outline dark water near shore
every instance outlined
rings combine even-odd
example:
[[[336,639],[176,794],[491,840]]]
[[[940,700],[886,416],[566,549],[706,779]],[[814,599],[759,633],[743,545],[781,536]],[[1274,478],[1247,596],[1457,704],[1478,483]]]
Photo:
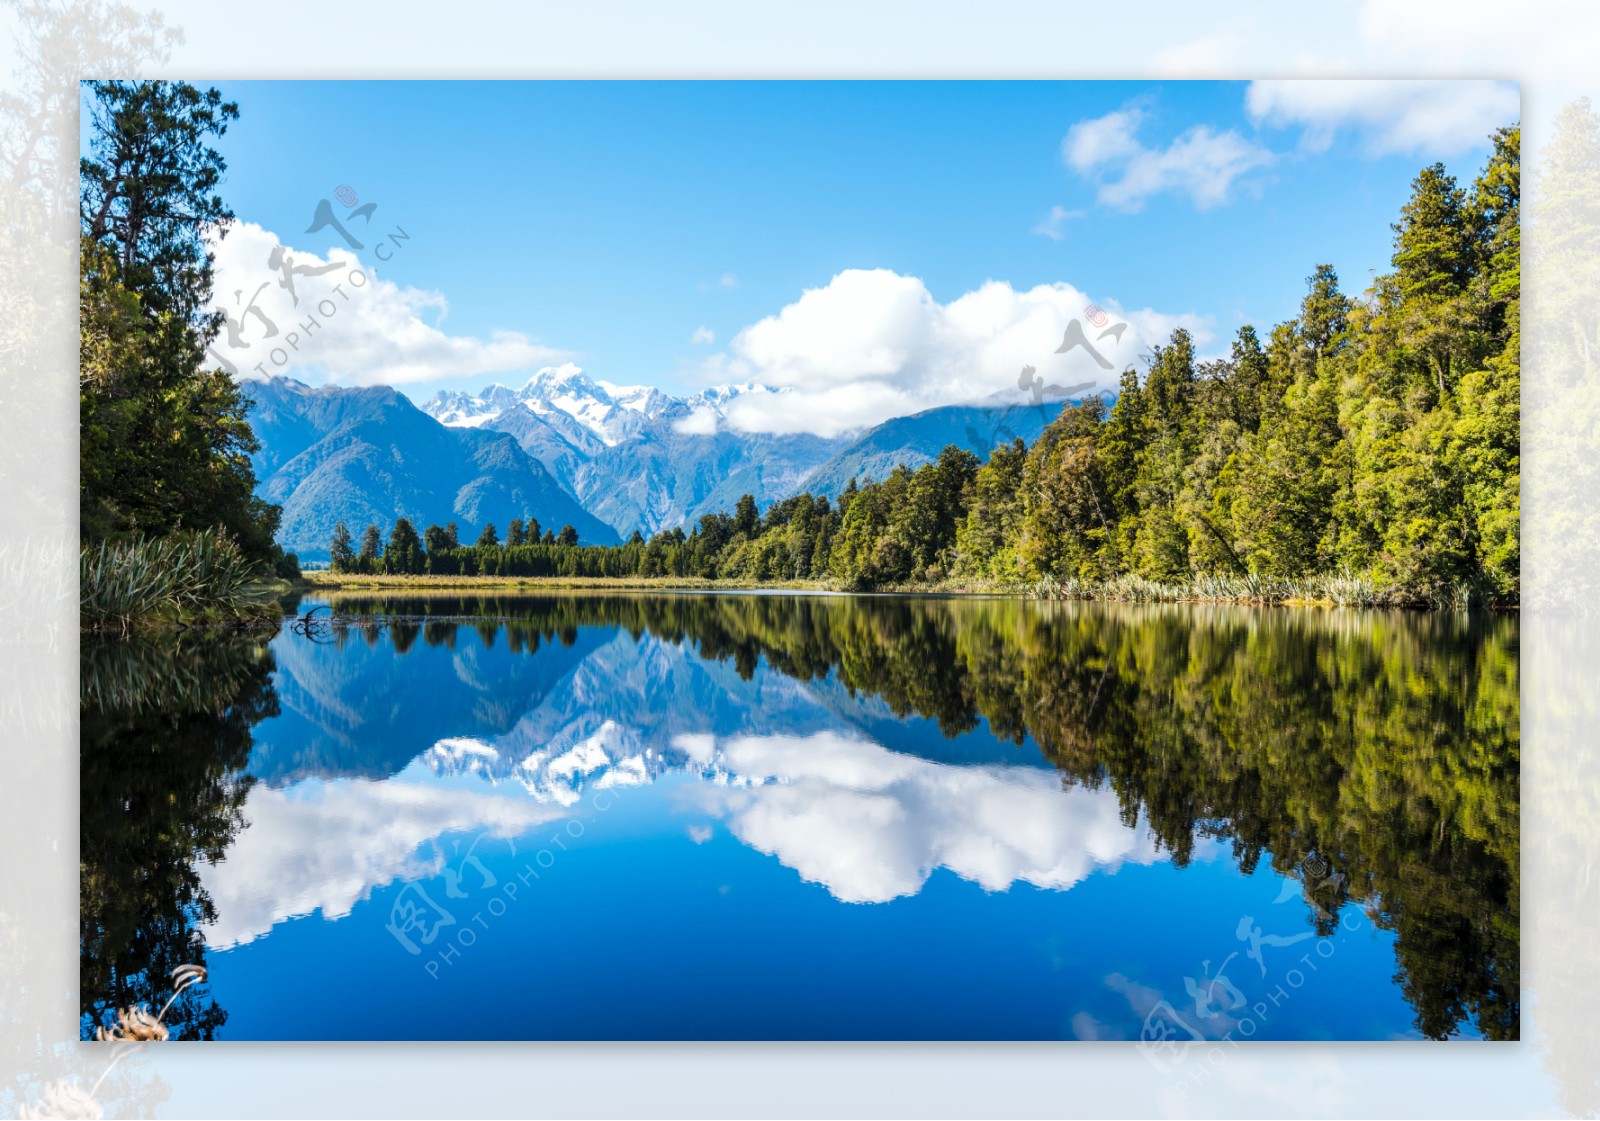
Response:
[[[1181,1062],[1186,1045],[1212,1039],[1518,1038],[1518,620],[1513,616],[1049,603],[983,599],[581,593],[336,599],[337,626],[265,640],[83,643],[82,1006],[85,1035],[116,1006],[164,1002],[171,967],[203,960],[210,983],[182,995],[167,1018],[178,1038],[1140,1039],[1158,1068]]]

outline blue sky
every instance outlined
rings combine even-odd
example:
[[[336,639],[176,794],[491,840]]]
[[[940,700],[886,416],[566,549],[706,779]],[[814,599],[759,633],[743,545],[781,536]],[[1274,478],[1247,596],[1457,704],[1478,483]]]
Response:
[[[267,367],[313,382],[392,382],[418,400],[439,389],[522,383],[539,364],[571,358],[595,377],[685,392],[719,380],[807,381],[820,386],[815,410],[899,411],[951,398],[970,369],[993,383],[1054,329],[1036,315],[1003,347],[970,314],[939,311],[994,280],[1005,285],[988,315],[1019,324],[1030,315],[998,306],[1041,285],[1063,286],[1056,318],[1093,300],[1132,320],[1138,341],[1117,366],[1181,321],[1197,330],[1205,350],[1220,352],[1241,322],[1264,328],[1294,313],[1312,266],[1331,261],[1351,292],[1387,266],[1393,222],[1417,170],[1437,158],[1468,182],[1488,153],[1487,131],[1517,117],[1517,88],[1508,83],[1244,82],[753,83],[309,82],[214,82],[242,111],[220,146],[230,165],[222,192],[239,217],[299,253],[325,258],[342,244],[333,230],[305,233],[317,204],[343,183],[377,209],[349,226],[393,307],[365,325],[324,323],[323,338],[343,344]],[[749,332],[847,270],[885,270],[831,300]],[[241,230],[221,268],[220,302],[261,249]],[[378,263],[372,239],[396,226],[410,235]]]

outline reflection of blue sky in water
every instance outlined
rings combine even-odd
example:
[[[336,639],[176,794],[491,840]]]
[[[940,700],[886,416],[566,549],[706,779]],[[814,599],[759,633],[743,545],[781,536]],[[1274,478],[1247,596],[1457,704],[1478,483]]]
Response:
[[[1152,1009],[1185,1006],[1184,979],[1244,948],[1234,937],[1240,915],[1255,914],[1268,934],[1306,931],[1305,905],[1265,866],[1245,876],[1218,842],[1201,839],[1188,868],[1174,868],[1140,817],[1130,827],[1114,790],[1068,784],[1032,745],[1003,742],[984,725],[950,738],[929,718],[895,716],[877,695],[849,692],[833,675],[807,683],[758,663],[748,677],[685,644],[597,625],[514,652],[505,632],[460,626],[452,643],[415,641],[400,655],[388,630],[348,636],[343,648],[276,639],[281,714],[257,726],[247,821],[220,864],[200,869],[218,920],[203,928],[230,1038],[1137,1038]],[[1367,928],[1340,936],[1316,979],[1258,1029],[1262,1038],[1375,1038],[1412,1034],[1411,1013],[1393,978],[1393,936]],[[385,926],[419,889],[454,920],[411,955]],[[1253,1003],[1267,996],[1242,953],[1227,972]],[[458,899],[446,895],[448,875],[470,851],[489,878],[467,869]],[[560,834],[560,851],[531,878],[531,861]]]
[[[285,786],[256,785],[246,804],[251,827],[239,834],[224,863],[203,872],[220,917],[206,932],[209,944],[220,949],[260,936],[276,922],[313,913],[340,920],[375,887],[438,875],[445,859],[437,841],[446,834],[484,833],[497,838],[517,838],[579,806],[586,792],[647,785],[662,774],[685,773],[700,780],[694,788],[677,790],[675,804],[725,823],[733,835],[846,902],[880,902],[917,892],[933,870],[944,867],[992,892],[1020,883],[1065,890],[1099,867],[1159,859],[1147,830],[1125,828],[1110,790],[1063,789],[1058,772],[1037,762],[953,766],[885,748],[833,711],[834,691],[763,670],[751,681],[716,673],[722,721],[707,711],[656,711],[649,730],[631,723],[642,677],[660,685],[668,674],[712,676],[717,668],[661,640],[620,635],[579,664],[504,735],[444,737],[388,780],[307,777]],[[495,678],[483,670],[473,650],[450,652],[455,681],[438,686],[492,692]],[[798,726],[800,733],[678,731],[700,724],[728,726],[726,709],[735,704],[745,727]],[[871,700],[854,701],[862,723],[877,723]],[[1021,750],[990,742],[994,759],[1019,759]],[[271,752],[273,721],[257,731]],[[326,710],[349,720],[345,706],[333,700]]]

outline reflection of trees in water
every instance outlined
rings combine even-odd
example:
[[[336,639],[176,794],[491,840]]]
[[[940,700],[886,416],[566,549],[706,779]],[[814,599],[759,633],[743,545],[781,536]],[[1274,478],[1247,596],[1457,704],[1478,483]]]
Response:
[[[213,904],[200,885],[195,865],[219,860],[244,823],[241,810],[250,781],[244,774],[255,722],[278,712],[271,681],[272,659],[266,648],[251,642],[86,642],[81,653],[81,904],[80,1029],[86,1039],[121,1008],[143,1003],[158,1007],[170,991],[169,972],[183,963],[204,964],[204,942],[199,927],[215,918]],[[227,1014],[198,988],[184,991],[165,1018],[174,1039],[213,1039]]]
[[[578,626],[615,626],[694,646],[703,657],[729,661],[747,678],[760,662],[802,681],[834,675],[851,691],[873,694],[897,714],[933,718],[948,736],[967,732],[983,718],[996,735],[1019,744],[1029,735],[1069,782],[1114,790],[1130,827],[1141,814],[1179,866],[1189,861],[1197,838],[1222,838],[1247,873],[1265,857],[1277,873],[1298,877],[1300,862],[1311,856],[1341,876],[1305,888],[1310,923],[1328,935],[1346,902],[1367,906],[1379,925],[1395,931],[1401,984],[1425,1036],[1441,1037],[1470,1022],[1490,1038],[1515,1038],[1519,1031],[1519,717],[1518,622],[1515,617],[1211,607],[1025,603],[1006,600],[704,596],[554,595],[527,597],[339,598],[339,610],[409,616],[428,645],[451,645],[457,617],[492,616],[512,649],[537,650],[542,639],[570,641]]]

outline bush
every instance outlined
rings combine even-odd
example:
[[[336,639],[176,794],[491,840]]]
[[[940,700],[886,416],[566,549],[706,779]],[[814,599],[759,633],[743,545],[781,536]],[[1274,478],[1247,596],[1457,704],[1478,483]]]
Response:
[[[117,629],[124,633],[137,626],[215,622],[236,622],[268,614],[270,606],[257,586],[258,566],[246,557],[233,538],[220,530],[179,532],[159,538],[136,537],[84,546],[80,554],[80,624],[87,630]]]

